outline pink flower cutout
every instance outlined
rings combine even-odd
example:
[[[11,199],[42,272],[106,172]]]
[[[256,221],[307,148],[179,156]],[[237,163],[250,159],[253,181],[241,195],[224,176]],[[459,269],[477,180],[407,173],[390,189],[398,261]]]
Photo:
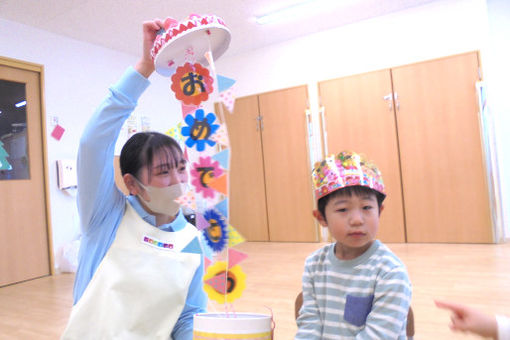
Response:
[[[206,157],[199,157],[199,163],[193,163],[193,166],[190,172],[192,177],[192,184],[195,188],[197,193],[201,193],[204,198],[211,197],[209,198],[214,198],[216,191],[208,186],[208,185],[213,179],[217,178],[223,174],[223,171],[220,167],[218,161],[214,161],[208,156]]]

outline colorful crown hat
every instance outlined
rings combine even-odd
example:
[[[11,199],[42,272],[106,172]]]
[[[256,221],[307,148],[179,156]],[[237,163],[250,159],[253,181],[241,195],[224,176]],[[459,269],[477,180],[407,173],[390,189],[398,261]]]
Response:
[[[386,195],[384,186],[381,174],[377,167],[372,163],[367,161],[364,156],[350,151],[343,151],[336,155],[332,154],[327,157],[322,161],[315,164],[312,174],[315,196],[317,200],[339,189],[350,186],[362,186],[370,188],[379,192],[384,195]]]

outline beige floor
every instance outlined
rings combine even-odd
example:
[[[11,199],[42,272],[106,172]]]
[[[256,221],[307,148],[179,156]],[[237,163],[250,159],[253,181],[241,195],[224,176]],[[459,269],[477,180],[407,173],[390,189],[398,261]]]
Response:
[[[449,317],[447,312],[437,309],[433,303],[433,299],[440,298],[466,302],[483,310],[510,314],[510,244],[500,245],[413,244],[390,244],[389,246],[407,265],[413,285],[413,297],[412,304],[415,315],[416,339],[473,339],[474,337],[451,333],[448,328]],[[303,263],[307,254],[320,247],[322,244],[298,243],[270,243],[248,242],[234,247],[250,256],[241,264],[247,276],[247,286],[242,298],[233,303],[237,312],[246,312],[273,313],[276,325],[275,332],[275,339],[292,339],[296,329],[293,313],[295,296],[301,290],[300,282]],[[71,297],[73,274],[61,274],[6,287],[0,289],[0,339],[57,339],[65,326],[72,303]],[[220,311],[223,307],[211,303],[209,309]]]

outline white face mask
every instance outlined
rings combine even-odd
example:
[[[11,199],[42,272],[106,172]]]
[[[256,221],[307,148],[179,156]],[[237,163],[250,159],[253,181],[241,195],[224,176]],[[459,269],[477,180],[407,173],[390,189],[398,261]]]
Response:
[[[187,183],[180,183],[169,186],[164,187],[160,187],[146,186],[141,183],[137,179],[137,181],[145,190],[149,197],[150,201],[145,201],[141,195],[137,195],[142,202],[153,212],[161,214],[170,216],[174,216],[178,213],[180,206],[175,200],[187,192]]]

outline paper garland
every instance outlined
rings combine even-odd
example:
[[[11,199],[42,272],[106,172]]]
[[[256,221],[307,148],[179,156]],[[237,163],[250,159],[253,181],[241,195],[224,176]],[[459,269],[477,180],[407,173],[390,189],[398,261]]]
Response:
[[[234,79],[216,74],[213,56],[209,50],[205,54],[205,58],[209,64],[208,68],[195,61],[196,54],[191,43],[183,52],[184,61],[182,65],[175,65],[176,70],[171,79],[171,88],[176,98],[180,101],[184,122],[166,133],[185,145],[184,156],[189,161],[191,190],[176,200],[180,204],[194,210],[197,229],[201,231],[203,240],[202,246],[205,258],[204,288],[211,299],[220,303],[231,302],[240,296],[245,286],[245,275],[238,264],[248,255],[227,248],[244,242],[244,238],[229,224],[228,194],[230,153],[227,127],[220,123],[216,113],[205,111],[206,103],[217,88],[219,98],[232,113],[234,102]],[[226,261],[216,261],[225,248],[226,250]],[[194,251],[197,245],[191,244],[188,250]],[[224,122],[223,111],[220,111],[223,123]],[[224,149],[218,150],[220,144]]]

